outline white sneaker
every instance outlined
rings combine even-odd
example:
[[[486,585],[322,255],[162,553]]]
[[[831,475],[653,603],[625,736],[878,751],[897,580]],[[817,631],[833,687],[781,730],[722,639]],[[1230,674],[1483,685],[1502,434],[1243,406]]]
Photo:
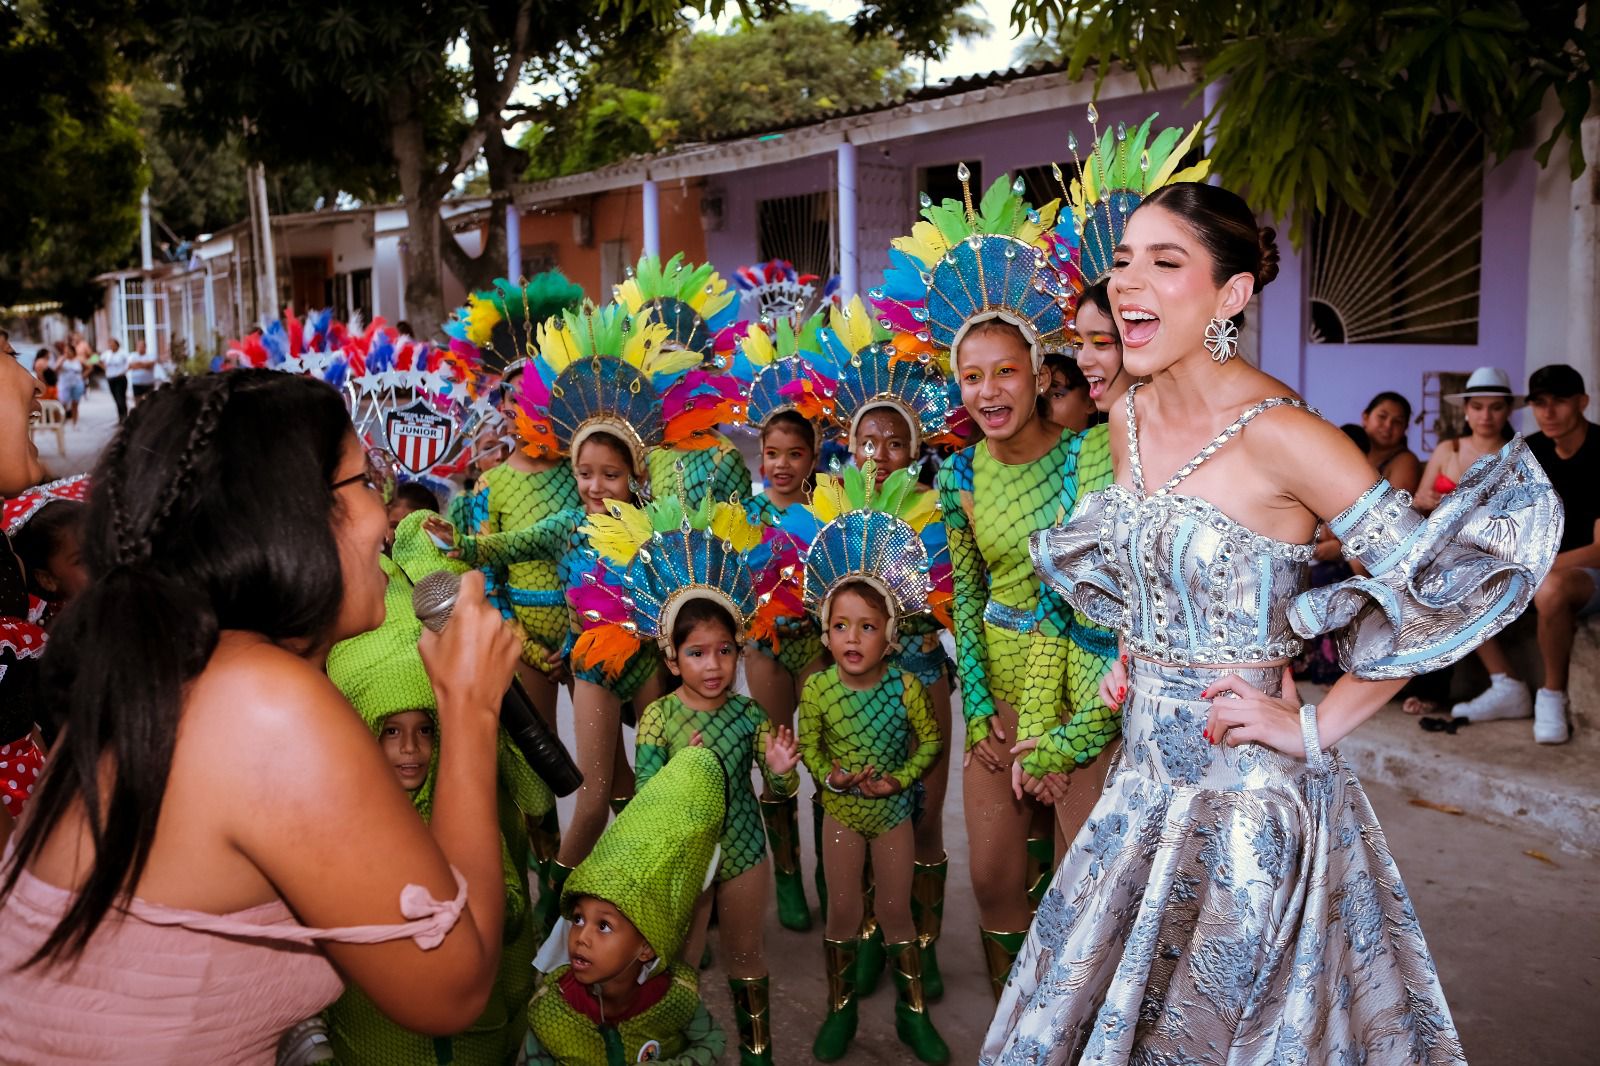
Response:
[[[1526,718],[1533,715],[1532,699],[1526,684],[1502,674],[1492,675],[1490,687],[1474,699],[1454,705],[1452,713],[1454,717],[1463,717],[1475,722],[1483,722],[1495,720]]]
[[[1542,744],[1559,744],[1568,741],[1570,733],[1567,717],[1568,698],[1566,692],[1558,692],[1541,688],[1535,698],[1533,734],[1535,741]]]

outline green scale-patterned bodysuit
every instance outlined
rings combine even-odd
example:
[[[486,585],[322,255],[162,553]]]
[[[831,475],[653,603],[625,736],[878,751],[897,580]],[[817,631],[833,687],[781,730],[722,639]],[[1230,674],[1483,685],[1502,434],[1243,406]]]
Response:
[[[1116,717],[1095,698],[1077,699],[1083,690],[1092,697],[1104,670],[1087,662],[1077,685],[1068,680],[1069,661],[1074,658],[1069,611],[1055,597],[1046,597],[1031,561],[1029,537],[1074,510],[1079,493],[1079,456],[1086,437],[1067,429],[1053,448],[1033,462],[1011,465],[994,458],[983,441],[956,454],[940,469],[937,480],[949,540],[954,583],[953,617],[968,748],[988,734],[996,699],[1010,705],[1018,714],[1018,740],[1039,738],[1069,717],[1079,742],[1074,748],[1092,759],[1116,733]],[[1074,694],[1071,716],[1062,715],[1069,688]]]
[[[709,1066],[718,1060],[726,1044],[722,1032],[716,1028],[699,996],[697,974],[687,966],[674,964],[657,979],[671,982],[662,998],[640,1012],[612,1024],[601,1025],[574,1006],[569,997],[588,1003],[590,997],[567,978],[571,967],[561,966],[544,979],[528,1008],[530,1028],[517,1063],[532,1066],[628,1066],[641,1061],[665,1066]]]
[[[899,783],[902,791],[879,799],[838,793],[824,786],[818,789],[824,810],[842,825],[870,840],[894,828],[912,814],[912,785],[932,766],[940,751],[939,734],[924,687],[910,674],[887,669],[878,686],[865,692],[847,687],[840,678],[837,665],[813,674],[805,684],[799,706],[799,741],[803,762],[819,784],[826,781],[836,760],[845,771],[858,771],[870,765]]]
[[[798,676],[803,669],[820,659],[824,653],[820,624],[808,613],[801,617],[780,619],[777,624],[779,640],[776,650],[771,643],[763,640],[755,640],[752,645],[759,654],[775,660],[793,676]],[[789,508],[779,507],[762,494],[748,498],[745,503],[746,516],[752,522],[767,527],[780,527]],[[789,507],[803,507],[804,503],[795,503]]]
[[[713,713],[690,709],[675,692],[651,703],[639,718],[635,758],[636,785],[641,790],[672,755],[689,746],[695,732],[701,733],[701,745],[717,754],[728,780],[728,795],[717,880],[725,883],[759,864],[766,855],[766,839],[760,810],[749,781],[752,761],[760,770],[773,796],[793,796],[798,788],[798,772],[774,776],[764,761],[773,730],[762,708],[746,696],[731,693],[722,707]]]
[[[1117,653],[1117,638],[1114,632],[1097,626],[1047,590],[1044,597],[1054,625],[1064,625],[1069,637],[1067,677],[1071,716],[1044,735],[1038,748],[1024,757],[1024,769],[1035,777],[1051,772],[1065,772],[1091,761],[1120,733],[1120,713],[1104,706],[1099,694],[1099,681],[1110,668]],[[1077,491],[1064,496],[1055,523],[1065,524],[1077,500],[1108,487],[1114,479],[1108,424],[1100,424],[1084,432],[1077,463]]]
[[[459,533],[480,536],[522,530],[564,510],[580,507],[581,502],[570,465],[564,462],[534,474],[516,470],[508,463],[492,468],[481,477],[477,494],[483,498],[474,511],[481,520],[468,529],[458,524]],[[552,669],[545,656],[563,647],[569,630],[568,610],[556,560],[539,558],[516,562],[503,567],[486,567],[524,633],[524,662],[544,671]]]
[[[686,506],[697,506],[705,497],[708,487],[716,501],[745,500],[752,495],[752,481],[749,468],[742,454],[726,436],[717,433],[717,443],[710,448],[677,450],[663,447],[652,450],[647,457],[648,474],[652,498],[657,500],[676,497],[679,491],[677,464],[681,461],[683,465],[683,488]]]
[[[514,565],[540,561],[553,568],[560,597],[563,628],[553,648],[567,656],[577,635],[565,599],[565,590],[577,587],[585,575],[599,566],[598,557],[580,530],[588,517],[580,506],[557,512],[529,526],[509,531],[476,536],[458,535],[457,546],[462,560],[473,565],[509,568]],[[573,671],[575,677],[602,686],[626,702],[654,675],[661,661],[654,642],[646,642],[630,660],[619,677],[609,678],[599,666]]]

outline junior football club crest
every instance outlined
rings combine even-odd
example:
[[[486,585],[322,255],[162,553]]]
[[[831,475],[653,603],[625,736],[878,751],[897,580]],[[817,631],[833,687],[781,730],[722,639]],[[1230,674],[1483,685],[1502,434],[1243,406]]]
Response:
[[[453,419],[434,411],[421,399],[406,408],[388,413],[385,422],[385,437],[387,445],[399,464],[412,474],[423,474],[446,459],[450,455],[454,426]]]

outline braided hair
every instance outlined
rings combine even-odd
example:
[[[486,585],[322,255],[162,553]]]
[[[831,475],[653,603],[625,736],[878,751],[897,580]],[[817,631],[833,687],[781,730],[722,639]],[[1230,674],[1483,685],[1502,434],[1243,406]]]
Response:
[[[43,661],[43,699],[65,726],[18,835],[15,854],[0,883],[0,906],[60,822],[81,802],[93,847],[92,867],[70,907],[30,962],[77,956],[109,910],[132,895],[148,859],[169,775],[187,685],[206,668],[223,630],[250,631],[279,644],[320,643],[333,629],[343,597],[343,578],[333,526],[338,503],[330,487],[352,427],[339,394],[320,381],[269,371],[244,370],[185,379],[150,395],[130,415],[96,465],[81,546],[92,584],[57,619]],[[107,783],[98,772],[107,757],[115,770]]]

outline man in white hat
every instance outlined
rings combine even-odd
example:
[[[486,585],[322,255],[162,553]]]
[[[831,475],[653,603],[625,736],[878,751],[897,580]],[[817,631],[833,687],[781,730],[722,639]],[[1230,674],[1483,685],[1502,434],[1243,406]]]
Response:
[[[1534,595],[1534,607],[1538,616],[1538,642],[1544,669],[1544,685],[1532,696],[1496,639],[1488,641],[1477,650],[1492,679],[1489,689],[1472,700],[1455,706],[1453,714],[1477,721],[1532,716],[1535,741],[1552,745],[1569,739],[1567,683],[1577,621],[1600,612],[1600,434],[1584,415],[1588,400],[1582,376],[1569,365],[1555,364],[1537,369],[1530,377],[1528,398],[1541,431],[1526,438],[1529,448],[1545,469],[1563,503],[1565,516],[1562,540],[1553,567]]]

